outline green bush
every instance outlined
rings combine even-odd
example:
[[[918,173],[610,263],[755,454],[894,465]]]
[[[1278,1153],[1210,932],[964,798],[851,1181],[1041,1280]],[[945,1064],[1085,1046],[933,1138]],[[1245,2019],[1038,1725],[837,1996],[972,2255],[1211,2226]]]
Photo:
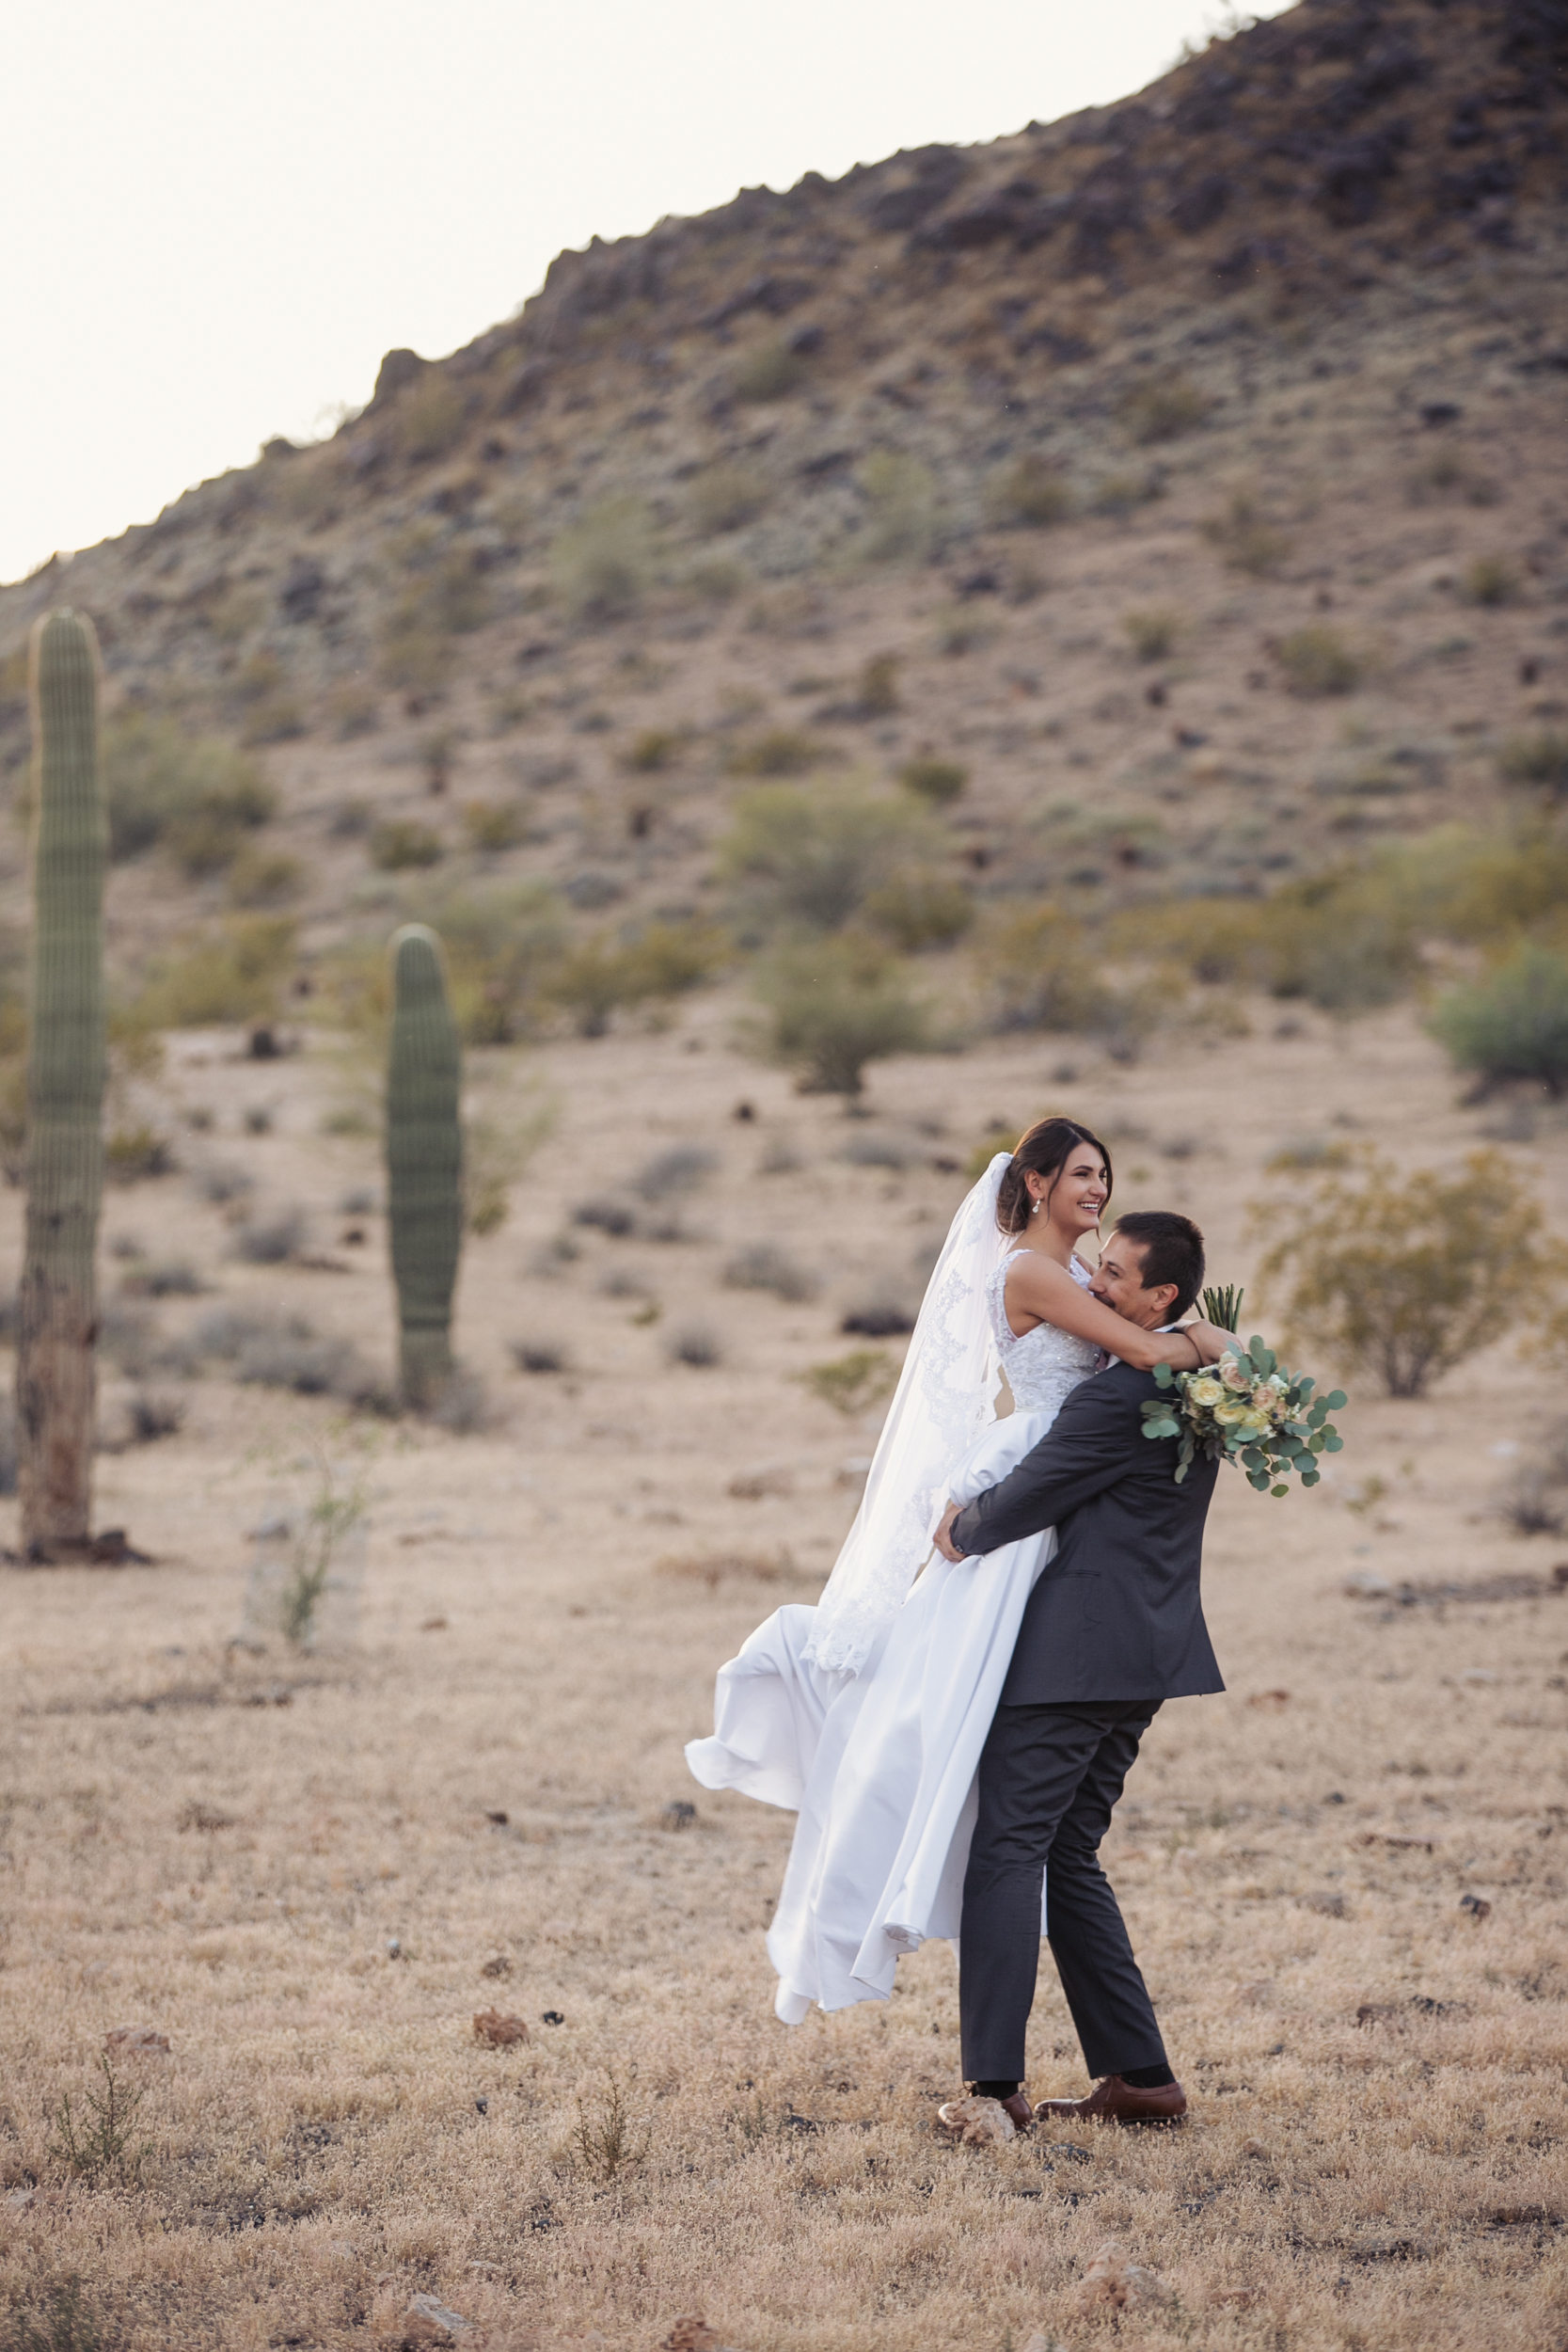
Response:
[[[1365,661],[1334,628],[1324,624],[1309,624],[1280,640],[1276,656],[1293,691],[1307,696],[1323,696],[1348,693],[1360,684],[1365,673]]]
[[[906,764],[898,772],[898,781],[919,800],[933,807],[943,806],[961,798],[968,782],[969,771],[960,765],[933,757],[919,757]]]
[[[207,871],[230,862],[248,832],[264,824],[277,813],[277,795],[251,757],[224,739],[188,734],[175,722],[136,712],[105,727],[103,750],[112,859],[129,861],[163,842],[191,871]],[[212,849],[220,843],[221,853],[212,858]]]
[[[1000,1030],[1096,1031],[1110,1018],[1114,1008],[1113,993],[1100,975],[1100,960],[1085,924],[1049,903],[997,924],[981,942],[979,963],[981,981],[990,998],[994,1025]]]
[[[1118,416],[1131,439],[1141,446],[1171,440],[1193,430],[1208,417],[1211,405],[1206,395],[1185,376],[1174,372],[1149,378],[1130,389],[1119,404]]]
[[[860,541],[861,551],[872,561],[917,561],[928,552],[936,528],[937,490],[935,475],[923,461],[900,453],[884,450],[872,453],[860,469],[859,480],[869,512]]]
[[[1548,1238],[1541,1206],[1495,1153],[1474,1153],[1451,1181],[1422,1169],[1402,1182],[1392,1163],[1370,1149],[1327,1171],[1304,1194],[1298,1190],[1255,1213],[1254,1231],[1277,1237],[1262,1261],[1259,1278],[1265,1290],[1284,1286],[1291,1339],[1322,1347],[1338,1370],[1373,1369],[1393,1396],[1419,1397],[1433,1378],[1496,1339],[1519,1320],[1549,1312],[1562,1271],[1563,1249]]]
[[[651,1000],[667,999],[699,985],[723,961],[729,951],[727,940],[715,927],[690,923],[679,925],[652,924],[639,938],[628,941],[603,934],[573,946],[556,962],[545,989],[549,1001],[569,1014],[578,1034],[591,1039],[605,1035],[614,1010]]]
[[[1123,617],[1122,626],[1136,659],[1141,661],[1152,661],[1169,657],[1181,632],[1182,615],[1172,607],[1158,607],[1129,611]]]
[[[904,867],[933,852],[937,838],[926,819],[905,803],[880,800],[863,793],[778,785],[753,790],[737,803],[733,829],[720,850],[720,871],[736,886],[752,914],[766,925],[834,930],[850,918],[870,894]]]
[[[972,927],[976,913],[973,894],[960,882],[939,874],[899,873],[867,895],[863,906],[866,921],[900,950],[909,953],[950,945]]]
[[[460,390],[445,374],[431,367],[403,393],[394,409],[394,428],[399,450],[404,456],[415,462],[423,462],[448,453],[463,437],[467,407]]]
[[[891,716],[901,707],[897,681],[902,658],[891,652],[869,657],[863,666],[858,685],[856,700],[861,715],[867,718]]]
[[[228,894],[230,904],[239,909],[255,909],[281,904],[296,895],[305,880],[301,860],[288,854],[247,845],[240,850],[228,868]]]
[[[1512,1080],[1535,1080],[1554,1098],[1568,1090],[1568,961],[1533,943],[1526,943],[1488,978],[1452,990],[1437,1006],[1429,1025],[1460,1070],[1473,1072],[1487,1086]]]
[[[1548,728],[1528,735],[1513,737],[1504,745],[1498,762],[1502,773],[1507,782],[1544,787],[1557,797],[1568,796],[1568,731]]]
[[[764,1041],[768,1057],[798,1071],[800,1090],[857,1096],[863,1091],[864,1067],[872,1060],[922,1050],[927,1042],[927,1012],[907,992],[897,973],[864,942],[828,940],[784,953],[758,976],[757,993],[770,1012]]]
[[[1233,492],[1224,514],[1210,518],[1201,525],[1205,535],[1218,548],[1228,564],[1254,577],[1266,577],[1276,571],[1291,551],[1291,540],[1270,522],[1250,492],[1241,488]]]
[[[694,481],[689,491],[689,509],[695,528],[705,536],[712,536],[742,527],[763,512],[768,501],[768,492],[755,468],[721,463],[707,467]]]
[[[230,917],[217,931],[194,940],[177,954],[155,962],[133,1011],[139,1025],[151,1028],[180,1028],[252,1022],[277,1016],[284,979],[293,962],[295,926],[289,918],[255,915]]]
[[[766,403],[784,397],[803,381],[808,370],[804,358],[782,340],[768,342],[749,353],[737,365],[732,381],[736,398],[745,403]]]
[[[664,772],[677,765],[685,749],[687,739],[681,732],[655,728],[643,730],[637,736],[623,755],[623,765],[634,773]]]
[[[623,496],[599,502],[558,536],[550,551],[549,563],[556,592],[568,612],[578,619],[618,617],[635,609],[651,581],[656,555],[653,516],[643,500]]]
[[[1059,521],[1071,512],[1072,501],[1069,487],[1059,469],[1037,453],[1025,453],[991,476],[987,485],[985,503],[990,519],[1003,527],[1045,527]]]
[[[521,801],[497,803],[474,801],[465,804],[462,813],[463,825],[470,849],[484,853],[500,852],[517,846],[527,838],[529,807]]]
[[[775,778],[797,777],[806,774],[824,758],[823,749],[815,739],[801,731],[776,727],[752,739],[733,748],[725,763],[729,773],[740,776]]]
[[[368,846],[372,862],[379,871],[391,872],[428,867],[439,862],[445,854],[445,845],[439,834],[415,819],[395,819],[379,824],[371,831]]]
[[[1477,557],[1466,568],[1460,586],[1465,600],[1480,607],[1496,609],[1518,601],[1521,584],[1517,571],[1506,559],[1495,556]]]

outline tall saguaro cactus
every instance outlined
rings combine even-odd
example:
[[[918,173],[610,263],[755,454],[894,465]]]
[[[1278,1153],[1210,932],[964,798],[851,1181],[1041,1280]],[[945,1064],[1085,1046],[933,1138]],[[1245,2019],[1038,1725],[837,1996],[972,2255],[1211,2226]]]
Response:
[[[84,614],[60,609],[40,617],[32,637],[30,676],[35,744],[32,937],[27,1075],[26,1240],[19,1302],[17,1389],[23,1546],[26,1557],[42,1563],[81,1557],[89,1547],[96,1363],[95,1254],[103,1180],[102,1110],[106,1056],[102,911],[106,849],[106,818],[100,771],[98,731],[99,656],[93,626]]]
[[[446,993],[438,939],[422,925],[401,929],[392,943],[394,1002],[389,1041],[386,1121],[386,1145],[392,1266],[398,1295],[401,1336],[401,1385],[405,1401],[417,1407],[431,1404],[451,1375],[451,1318],[462,1234],[462,1152],[459,1107],[461,1071],[459,1038]]]

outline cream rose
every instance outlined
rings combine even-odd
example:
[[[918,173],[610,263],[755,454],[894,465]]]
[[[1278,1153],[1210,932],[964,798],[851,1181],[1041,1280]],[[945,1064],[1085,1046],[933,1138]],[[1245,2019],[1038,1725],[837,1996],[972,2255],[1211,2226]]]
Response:
[[[1220,1405],[1226,1398],[1226,1391],[1219,1380],[1211,1375],[1190,1381],[1185,1393],[1191,1403],[1206,1409]]]
[[[1250,1388],[1250,1375],[1240,1363],[1234,1356],[1227,1355],[1222,1359],[1218,1368],[1218,1375],[1227,1389],[1234,1392],[1244,1392]]]

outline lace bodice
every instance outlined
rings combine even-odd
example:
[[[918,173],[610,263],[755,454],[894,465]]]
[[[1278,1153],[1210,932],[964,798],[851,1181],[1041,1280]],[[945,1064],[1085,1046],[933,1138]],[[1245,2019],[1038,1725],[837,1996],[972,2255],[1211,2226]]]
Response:
[[[999,1357],[1018,1410],[1055,1412],[1072,1390],[1101,1367],[1106,1359],[1095,1344],[1049,1324],[1037,1325],[1020,1338],[1011,1331],[1006,1315],[1005,1290],[1008,1268],[1020,1250],[1010,1250],[988,1279],[987,1296]],[[1081,1287],[1087,1288],[1092,1278],[1074,1257],[1068,1269]]]

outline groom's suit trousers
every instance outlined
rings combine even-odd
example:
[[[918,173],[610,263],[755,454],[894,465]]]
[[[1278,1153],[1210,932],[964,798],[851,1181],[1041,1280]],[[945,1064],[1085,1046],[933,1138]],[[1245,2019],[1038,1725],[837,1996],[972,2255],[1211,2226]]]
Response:
[[[1025,2031],[1035,1994],[1039,1954],[1042,1875],[1047,1872],[1047,1918],[1050,1947],[1091,2076],[1164,2064],[1165,2047],[1113,1891],[1099,1863],[1098,1851],[1158,1700],[1000,1706],[983,1751],[978,1774],[978,1815],[964,1883],[960,1932],[960,2010],[963,2077],[968,2081],[1025,2079]]]

